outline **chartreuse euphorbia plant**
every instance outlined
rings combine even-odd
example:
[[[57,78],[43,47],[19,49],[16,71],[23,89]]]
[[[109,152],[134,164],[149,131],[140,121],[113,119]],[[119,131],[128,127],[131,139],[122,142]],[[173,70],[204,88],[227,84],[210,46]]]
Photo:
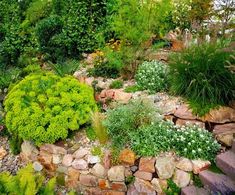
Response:
[[[63,139],[67,137],[69,130],[78,130],[80,125],[87,123],[90,119],[90,112],[98,110],[94,98],[92,88],[84,84],[80,83],[74,78],[72,76],[60,77],[49,72],[46,73],[32,74],[26,77],[20,82],[10,91],[5,100],[6,122],[7,127],[12,134],[18,136],[23,139],[34,141],[37,145],[44,143],[53,143],[59,139]]]

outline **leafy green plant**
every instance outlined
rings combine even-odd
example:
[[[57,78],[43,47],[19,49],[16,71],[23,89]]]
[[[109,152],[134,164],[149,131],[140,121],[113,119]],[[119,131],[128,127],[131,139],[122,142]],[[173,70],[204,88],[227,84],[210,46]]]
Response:
[[[132,93],[136,92],[140,90],[138,85],[132,85],[134,86],[129,86],[124,89],[124,91],[128,93]]]
[[[220,146],[217,142],[213,137],[211,133],[204,129],[202,129],[196,126],[176,127],[172,124],[168,122],[162,121],[146,127],[140,128],[130,133],[130,145],[133,150],[138,154],[142,156],[154,156],[162,152],[171,151],[175,151],[179,156],[183,156],[192,159],[202,159],[209,160],[213,161],[220,147]]]
[[[101,157],[99,158],[102,159],[104,155],[104,154],[102,150],[102,147],[100,146],[94,146],[91,151],[92,155],[97,156]]]
[[[19,170],[16,176],[12,176],[9,172],[6,172],[0,173],[0,194],[3,195],[7,194],[12,195],[16,194],[33,195],[54,195],[55,193],[54,191],[56,182],[55,178],[50,179],[45,186],[44,180],[45,182],[45,177],[40,174],[42,173],[36,173],[33,168],[32,165],[27,165],[26,167]]]
[[[165,90],[167,87],[167,79],[166,77],[167,73],[167,69],[166,65],[161,62],[156,61],[153,61],[149,62],[145,62],[138,67],[137,73],[135,77],[138,87],[143,90],[148,90],[153,93]]]
[[[56,140],[66,138],[69,130],[78,130],[80,125],[84,124],[90,120],[90,112],[96,110],[97,108],[93,95],[93,90],[89,86],[80,83],[74,78],[72,76],[60,77],[49,72],[44,72],[46,73],[32,74],[26,77],[16,85],[12,89],[8,94],[4,104],[5,104],[6,118],[6,125],[9,131],[14,135],[16,135],[23,139],[34,141],[37,145],[44,143],[54,143]]]
[[[105,144],[108,140],[108,135],[106,127],[102,124],[102,120],[104,119],[103,113],[102,115],[100,112],[96,111],[91,114],[92,128],[93,128],[96,135],[96,136],[101,144]]]
[[[112,89],[119,89],[123,87],[123,81],[121,80],[115,80],[110,84],[109,88]]]
[[[121,105],[115,109],[113,110],[108,110],[106,119],[104,121],[104,126],[107,127],[108,131],[109,134],[112,139],[112,142],[115,147],[120,148],[124,147],[128,142],[130,139],[130,132],[132,132],[136,131],[139,127],[151,124],[152,122],[156,120],[156,113],[154,109],[153,105],[148,102],[140,100],[136,101],[132,101],[126,105]]]
[[[80,65],[80,63],[76,60],[67,60],[67,61],[60,63],[55,64],[51,63],[49,63],[49,65],[57,75],[62,76],[73,74],[75,71],[79,69]]]
[[[167,195],[176,195],[180,194],[181,189],[176,185],[172,179],[168,179],[167,182],[168,186],[166,190],[165,188],[164,191],[166,194]]]
[[[97,137],[95,131],[94,133],[94,129],[92,127],[88,127],[85,129],[86,135],[90,140],[96,140]]]
[[[233,74],[226,68],[227,61],[231,61],[230,53],[223,50],[223,44],[220,43],[216,44],[210,44],[206,43],[198,46],[193,46],[181,53],[174,54],[171,58],[169,65],[170,69],[169,73],[170,87],[171,92],[178,95],[182,95],[184,97],[188,100],[193,112],[201,116],[208,112],[210,109],[215,107],[219,105],[226,105],[231,100],[235,98],[234,88],[235,84],[235,78]]]
[[[8,88],[10,84],[15,82],[20,79],[20,77],[22,70],[18,68],[10,68],[7,70],[0,70],[0,89]]]

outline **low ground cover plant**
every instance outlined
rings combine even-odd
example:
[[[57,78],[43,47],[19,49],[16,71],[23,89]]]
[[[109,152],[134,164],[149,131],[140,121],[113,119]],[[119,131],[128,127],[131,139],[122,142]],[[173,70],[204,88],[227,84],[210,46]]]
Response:
[[[178,53],[172,56],[169,64],[170,70],[169,75],[170,85],[170,89],[172,93],[183,96],[188,100],[193,112],[201,116],[208,112],[210,109],[215,107],[219,105],[225,105],[235,98],[234,85],[235,87],[235,77],[226,67],[228,62],[234,62],[234,60],[231,56],[231,52],[223,51],[224,44],[220,43],[215,44],[209,43],[211,44],[206,43],[206,44],[197,45],[193,46],[181,53]]]
[[[166,90],[167,86],[167,66],[161,62],[157,61],[152,61],[150,62],[145,62],[138,67],[137,73],[135,77],[138,87],[143,90],[147,90],[152,93],[161,91]]]
[[[109,87],[112,89],[119,89],[123,87],[123,81],[121,80],[116,80],[112,82]]]
[[[220,147],[220,145],[216,142],[211,133],[204,129],[202,129],[197,126],[176,127],[171,123],[162,121],[146,127],[140,128],[130,133],[130,140],[131,138],[130,144],[132,149],[138,154],[142,156],[153,156],[159,154],[160,152],[175,151],[177,155],[186,157],[190,159],[202,159],[209,160],[213,161]]]
[[[178,155],[186,157],[190,159],[198,159],[213,160],[220,147],[220,146],[215,140],[210,132],[197,126],[176,127],[173,123],[161,120],[151,104],[139,101],[135,101],[112,110],[108,111],[107,117],[104,124],[107,128],[114,147],[119,148],[130,147],[137,155],[144,156],[155,156],[162,152],[173,151]]]
[[[93,94],[93,89],[87,85],[79,83],[76,79],[71,76],[61,77],[49,72],[33,74],[26,77],[16,85],[12,89],[8,94],[4,103],[6,114],[6,125],[8,129],[13,136],[18,136],[23,139],[27,140],[31,140],[35,142],[35,144],[39,145],[43,143],[52,143],[61,138],[63,139],[67,137],[69,130],[78,130],[80,126],[86,123],[90,120],[90,112],[97,109]]]

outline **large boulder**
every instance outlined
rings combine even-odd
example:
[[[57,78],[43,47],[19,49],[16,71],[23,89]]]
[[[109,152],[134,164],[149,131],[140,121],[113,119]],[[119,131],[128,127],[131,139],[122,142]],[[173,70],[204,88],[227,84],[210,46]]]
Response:
[[[155,165],[156,171],[160,179],[167,179],[171,178],[174,172],[175,166],[175,162],[173,157],[169,156],[165,156],[161,157],[161,156],[156,158],[156,162]]]

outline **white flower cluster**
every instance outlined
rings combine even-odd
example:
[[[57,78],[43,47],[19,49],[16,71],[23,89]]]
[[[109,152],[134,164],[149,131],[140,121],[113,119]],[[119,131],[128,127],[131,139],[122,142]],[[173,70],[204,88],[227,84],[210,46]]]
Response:
[[[150,62],[145,62],[139,66],[136,76],[137,85],[143,90],[148,90],[151,92],[156,92],[164,90],[167,86],[166,82],[166,78],[167,70],[166,65],[161,62],[157,61],[152,61]]]

